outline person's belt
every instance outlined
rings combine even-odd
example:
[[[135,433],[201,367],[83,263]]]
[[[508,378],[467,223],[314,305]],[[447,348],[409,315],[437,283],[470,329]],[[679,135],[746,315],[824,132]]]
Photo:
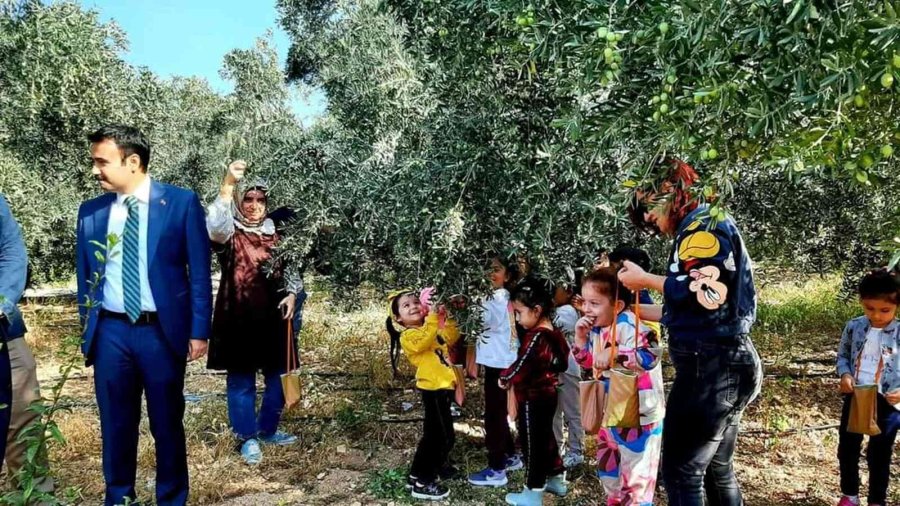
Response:
[[[137,320],[132,325],[150,325],[158,322],[158,312],[141,312]],[[101,317],[113,318],[131,323],[130,317],[125,313],[121,313],[110,311],[105,309],[101,309],[100,314]]]

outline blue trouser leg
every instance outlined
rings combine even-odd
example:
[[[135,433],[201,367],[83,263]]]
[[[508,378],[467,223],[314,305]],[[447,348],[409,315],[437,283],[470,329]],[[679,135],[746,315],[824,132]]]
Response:
[[[155,442],[156,454],[156,501],[158,506],[181,506],[187,503],[189,485],[188,480],[187,454],[183,419],[185,406],[184,401],[184,380],[186,357],[176,357],[165,342],[165,338],[160,328],[154,325],[133,327],[135,357],[143,382],[147,403],[150,430]]]
[[[256,372],[242,372],[228,371],[226,385],[228,412],[231,427],[236,437],[243,441],[256,437],[257,433],[256,420]]]
[[[4,434],[8,433],[11,420],[12,404],[13,400],[12,391],[12,370],[8,346],[4,345],[7,339],[5,327],[6,323],[5,319],[0,319],[0,344],[3,344],[2,349],[0,349],[0,407],[0,429]],[[6,439],[4,436],[0,442],[0,455],[5,455],[6,445]]]
[[[284,369],[271,369],[264,371],[265,385],[265,390],[259,412],[257,423],[258,432],[260,436],[265,437],[271,436],[276,432],[282,413],[284,405],[284,400],[283,389],[281,381],[281,375]]]
[[[102,319],[98,324],[95,347],[94,381],[101,423],[103,472],[106,485],[105,496],[105,506],[112,506],[136,499],[134,485],[135,481],[141,402],[142,384],[138,368],[128,343],[131,339],[131,326],[118,320]]]

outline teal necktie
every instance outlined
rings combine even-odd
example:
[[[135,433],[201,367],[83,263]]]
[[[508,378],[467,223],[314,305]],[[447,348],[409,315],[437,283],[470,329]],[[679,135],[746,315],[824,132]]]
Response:
[[[125,199],[125,204],[128,210],[128,215],[123,236],[123,264],[122,277],[125,311],[132,323],[137,321],[141,313],[141,289],[139,267],[139,218],[138,201],[134,196],[130,196]]]

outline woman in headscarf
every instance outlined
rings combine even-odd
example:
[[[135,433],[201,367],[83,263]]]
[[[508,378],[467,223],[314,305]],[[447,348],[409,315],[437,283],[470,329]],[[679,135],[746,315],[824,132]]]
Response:
[[[268,187],[262,182],[242,184],[247,163],[239,160],[231,164],[223,180],[218,198],[208,206],[207,227],[214,250],[217,254],[222,274],[215,305],[212,334],[207,368],[227,371],[227,400],[230,425],[239,442],[239,451],[247,464],[258,464],[262,458],[261,443],[287,445],[296,442],[296,437],[277,430],[284,404],[284,398],[280,375],[296,366],[296,343],[289,331],[289,323],[293,318],[297,293],[303,288],[299,274],[291,275],[287,265],[274,258],[274,250],[282,238],[268,215]],[[262,372],[265,380],[265,391],[260,408],[256,413],[256,372]],[[240,188],[235,199],[235,187],[240,184]],[[289,353],[294,363],[288,365]]]

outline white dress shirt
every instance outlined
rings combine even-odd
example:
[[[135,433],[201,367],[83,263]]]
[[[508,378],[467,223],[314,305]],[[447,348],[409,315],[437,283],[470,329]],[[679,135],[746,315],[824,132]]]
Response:
[[[128,208],[125,202],[126,198],[133,195],[138,201],[139,227],[139,271],[141,291],[141,311],[156,312],[156,307],[149,284],[147,251],[148,241],[148,231],[151,179],[148,174],[132,195],[117,193],[116,201],[111,205],[107,234],[115,234],[119,240],[114,249],[107,252],[102,307],[110,312],[125,313],[123,286],[122,278],[124,241],[123,234],[128,216]]]

